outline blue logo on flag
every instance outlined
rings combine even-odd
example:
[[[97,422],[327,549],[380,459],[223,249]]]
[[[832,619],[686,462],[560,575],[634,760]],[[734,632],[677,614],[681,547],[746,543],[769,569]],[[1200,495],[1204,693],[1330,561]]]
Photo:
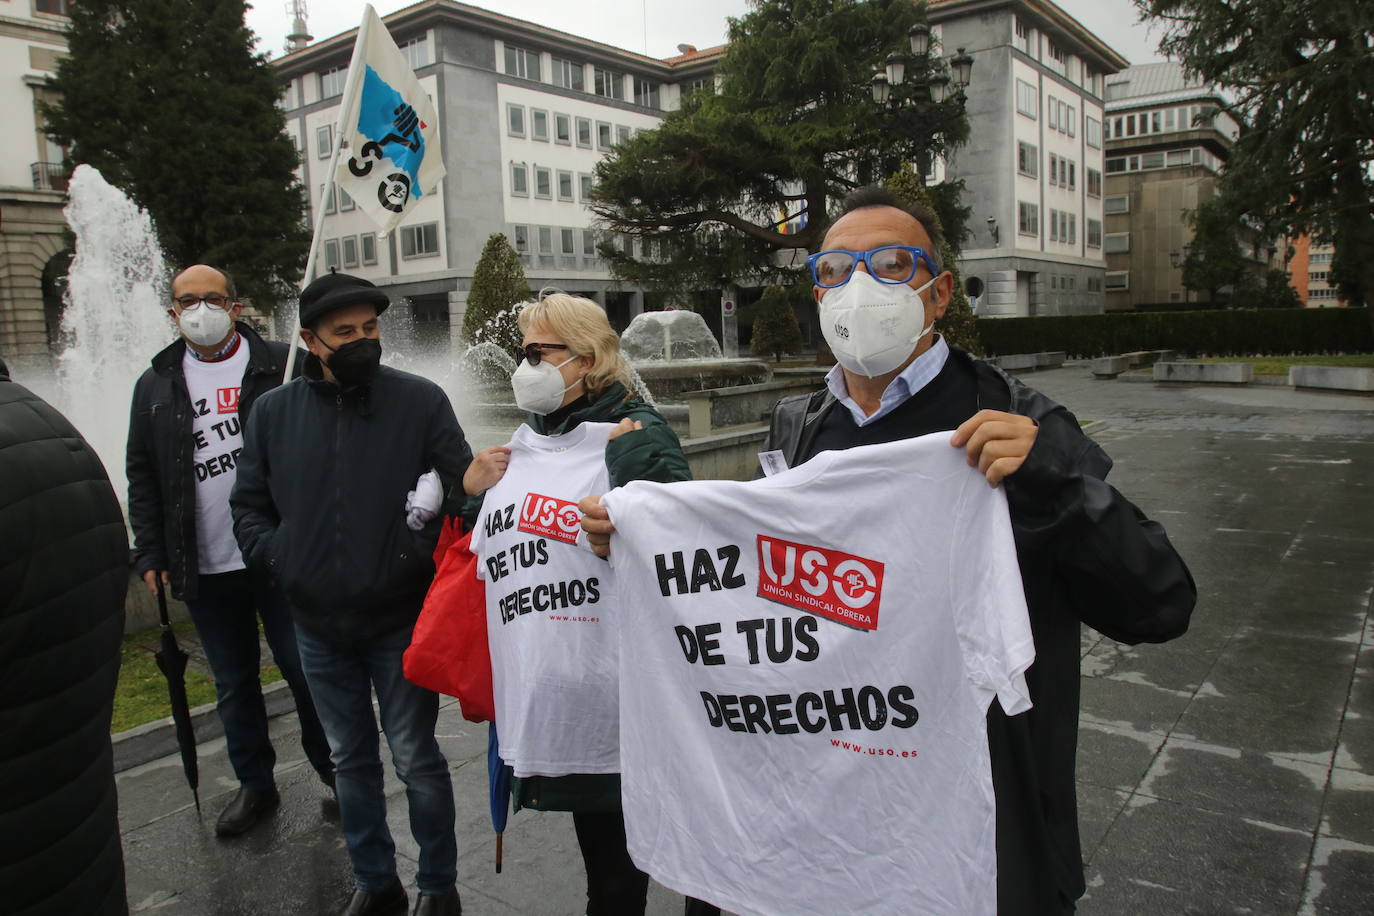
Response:
[[[357,131],[368,140],[359,151],[360,156],[350,157],[349,169],[356,177],[365,177],[371,172],[374,162],[389,158],[400,171],[385,176],[378,186],[378,199],[382,206],[394,212],[401,212],[412,194],[416,197],[423,196],[419,184],[419,170],[426,152],[422,130],[427,127],[399,92],[379,76],[371,66],[367,65],[360,99]]]

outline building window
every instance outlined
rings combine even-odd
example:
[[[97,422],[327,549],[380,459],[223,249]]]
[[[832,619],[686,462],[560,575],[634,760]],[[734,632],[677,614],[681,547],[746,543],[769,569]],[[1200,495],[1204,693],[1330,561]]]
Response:
[[[660,107],[660,101],[659,84],[636,76],[633,80],[634,100],[637,105],[656,109]]]
[[[337,211],[336,203],[335,186],[332,182],[321,186],[321,192],[322,204],[325,215],[332,215]]]
[[[617,72],[593,66],[594,82],[594,93],[600,96],[620,100],[624,100],[624,88],[622,75]]]
[[[626,143],[631,139],[632,131],[630,127],[622,125],[616,125],[616,142],[620,144]]]
[[[1067,170],[1067,189],[1071,191],[1076,190],[1076,162],[1065,160],[1061,160],[1061,181],[1065,180],[1065,167]]]
[[[518,196],[528,196],[528,172],[526,164],[522,163],[511,163],[511,180],[512,194]]]
[[[597,148],[600,150],[610,150],[613,144],[612,124],[606,122],[596,122],[597,142]]]
[[[354,200],[343,187],[337,187],[339,212],[346,212],[354,210],[357,205]]]
[[[561,253],[565,255],[571,255],[575,254],[575,236],[574,229],[570,228],[561,228],[560,233]]]
[[[438,254],[438,226],[437,221],[423,224],[402,227],[400,231],[401,250],[403,258],[413,258],[433,256]]]
[[[517,254],[523,257],[529,255],[529,227],[526,225],[515,225],[513,228],[513,235],[514,247]]]
[[[1108,157],[1105,162],[1105,172],[1108,174],[1114,174],[1127,171],[1127,161],[1125,157]]]
[[[1129,271],[1107,271],[1104,277],[1104,287],[1106,291],[1119,291],[1129,289]]]
[[[577,146],[590,149],[592,146],[592,122],[587,118],[578,117],[576,120],[576,128]]]
[[[1038,149],[1035,145],[1022,141],[1018,141],[1017,169],[1019,173],[1034,178],[1038,176]]]
[[[66,16],[70,16],[71,0],[35,0],[34,9],[37,12],[53,15]]]
[[[583,91],[584,85],[584,68],[582,64],[565,59],[555,57],[551,60],[553,85],[577,91]]]
[[[420,36],[404,43],[399,48],[409,67],[413,70],[426,66],[430,63],[427,36]]]
[[[1181,150],[1172,150],[1167,152],[1166,167],[1177,167],[1186,166],[1191,163],[1191,151],[1187,149]]]
[[[358,247],[358,240],[356,236],[347,236],[342,239],[342,250],[343,266],[347,268],[359,266]]]
[[[580,199],[584,202],[590,201],[594,180],[592,174],[580,173],[578,177],[579,181]]]
[[[372,233],[364,233],[360,238],[362,253],[362,263],[364,266],[377,264],[376,235]]]
[[[1053,40],[1046,39],[1047,57],[1045,63],[1048,68],[1062,75],[1067,75],[1067,67],[1065,53]]]
[[[1029,117],[1033,119],[1038,117],[1038,96],[1036,88],[1030,84],[1018,79],[1016,83],[1016,101],[1018,113]]]
[[[1027,55],[1034,56],[1033,45],[1033,28],[1020,18],[1015,17],[1015,31],[1014,46]]]
[[[540,58],[538,53],[507,45],[504,50],[506,74],[535,81],[540,81]]]
[[[594,231],[590,229],[582,229],[582,252],[584,256],[593,257],[596,255],[596,241]]]
[[[683,97],[692,94],[700,92],[714,92],[714,79],[711,77],[699,77],[680,84],[680,92]]]
[[[525,137],[525,110],[523,106],[507,103],[508,121],[508,133],[512,136],[521,137]]]
[[[324,159],[332,155],[332,125],[327,125],[316,128],[316,141],[318,158]]]
[[[319,73],[320,93],[320,99],[326,99],[338,96],[342,94],[347,73],[346,68],[335,68]]]
[[[542,198],[552,198],[552,173],[550,168],[546,167],[535,166],[534,170],[535,180],[535,196]]]
[[[1090,248],[1101,248],[1103,240],[1102,223],[1100,220],[1089,218],[1086,221],[1086,245]]]
[[[1165,157],[1163,152],[1153,152],[1141,154],[1139,168],[1143,170],[1163,169],[1165,165]]]
[[[1104,236],[1103,241],[1103,247],[1104,253],[1124,253],[1130,251],[1129,233],[1109,233]]]
[[[1061,117],[1061,129],[1067,132],[1069,137],[1076,137],[1077,112],[1075,106],[1069,105],[1065,105],[1065,112]]]
[[[1102,174],[1098,169],[1086,168],[1087,182],[1087,192],[1088,196],[1098,198],[1102,197]]]
[[[566,114],[555,114],[554,118],[555,122],[555,130],[554,134],[555,142],[565,145],[571,145],[571,117]]]
[[[559,170],[557,175],[558,185],[558,196],[560,200],[569,201],[573,201],[573,173],[570,171]]]
[[[340,266],[340,254],[339,243],[337,239],[326,239],[324,244],[325,270],[337,270]]]
[[[539,226],[538,231],[539,267],[554,267],[553,253],[552,228],[545,226]]]
[[[1022,201],[1018,205],[1018,234],[1035,237],[1039,236],[1039,214],[1038,205]]]
[[[531,139],[548,142],[549,136],[549,125],[548,112],[544,110],[531,108],[530,113]]]
[[[1107,196],[1104,200],[1103,209],[1105,214],[1124,214],[1130,212],[1130,199],[1129,195],[1115,195]]]
[[[1046,99],[1046,111],[1047,125],[1050,129],[1059,130],[1059,101],[1052,95]]]

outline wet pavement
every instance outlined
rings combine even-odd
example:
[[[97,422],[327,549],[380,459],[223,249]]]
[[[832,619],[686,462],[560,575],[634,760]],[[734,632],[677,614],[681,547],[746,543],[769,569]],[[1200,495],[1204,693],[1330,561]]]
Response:
[[[1166,527],[1197,578],[1201,598],[1189,634],[1164,646],[1123,647],[1085,630],[1078,782],[1088,892],[1078,909],[1092,916],[1144,914],[1366,914],[1374,912],[1374,573],[1374,397],[1270,388],[1178,386],[1093,380],[1082,365],[1024,378],[1073,409],[1117,462],[1110,480]],[[347,858],[323,788],[303,759],[294,714],[274,718],[282,809],[250,834],[229,842],[214,838],[214,819],[235,789],[221,738],[200,745],[204,817],[197,820],[175,756],[145,762],[117,775],[132,911],[177,914],[336,914],[352,887]],[[576,916],[585,910],[583,875],[570,815],[524,812],[512,816],[505,840],[505,872],[496,875],[486,798],[485,727],[465,723],[451,703],[440,712],[439,737],[450,762],[458,805],[459,875],[465,914]],[[387,788],[401,876],[412,883],[417,853],[406,826],[402,788],[389,773]],[[681,896],[653,885],[648,910],[654,916],[681,913]]]

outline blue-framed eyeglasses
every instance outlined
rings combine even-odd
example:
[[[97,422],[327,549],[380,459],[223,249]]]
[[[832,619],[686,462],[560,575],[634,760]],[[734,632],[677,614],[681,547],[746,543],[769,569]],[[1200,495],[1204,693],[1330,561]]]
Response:
[[[808,256],[806,261],[816,287],[832,288],[844,285],[850,278],[857,264],[863,262],[870,276],[882,283],[893,285],[907,283],[913,278],[919,265],[924,263],[933,278],[939,274],[932,260],[924,250],[916,246],[892,245],[861,251],[838,249],[824,250]]]

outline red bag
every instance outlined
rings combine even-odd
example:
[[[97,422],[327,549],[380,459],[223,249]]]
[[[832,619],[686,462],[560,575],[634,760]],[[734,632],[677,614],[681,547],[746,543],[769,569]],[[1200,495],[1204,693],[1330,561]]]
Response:
[[[475,722],[494,721],[494,704],[491,662],[487,639],[485,592],[484,584],[476,577],[478,559],[470,550],[471,533],[458,537],[456,526],[446,522],[440,541],[443,553],[436,549],[436,573],[413,631],[412,642],[403,655],[403,670],[406,678],[417,685],[459,699],[464,719]]]

